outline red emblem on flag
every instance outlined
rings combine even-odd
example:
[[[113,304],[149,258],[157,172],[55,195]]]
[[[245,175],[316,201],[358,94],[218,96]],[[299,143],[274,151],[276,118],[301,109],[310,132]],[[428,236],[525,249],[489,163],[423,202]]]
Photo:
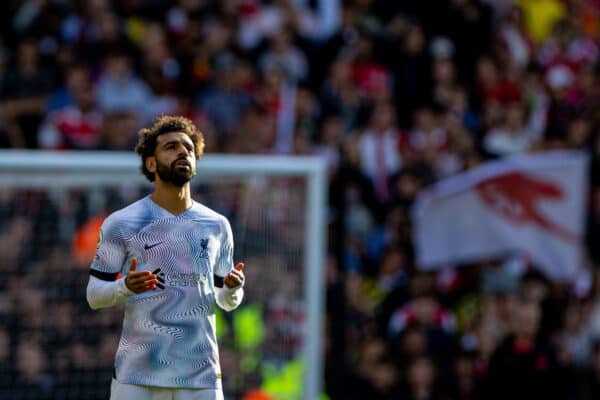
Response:
[[[539,201],[561,201],[564,197],[564,193],[560,186],[520,172],[512,172],[507,174],[484,181],[478,184],[476,188],[480,198],[492,211],[515,224],[533,224],[571,243],[578,243],[578,236],[548,219],[538,207]]]

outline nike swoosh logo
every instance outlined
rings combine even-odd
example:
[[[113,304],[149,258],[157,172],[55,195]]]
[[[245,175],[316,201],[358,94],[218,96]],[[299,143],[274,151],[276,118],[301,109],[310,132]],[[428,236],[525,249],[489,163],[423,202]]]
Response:
[[[148,250],[159,245],[163,243],[162,241],[151,245],[147,244],[145,244],[144,249],[147,250]]]

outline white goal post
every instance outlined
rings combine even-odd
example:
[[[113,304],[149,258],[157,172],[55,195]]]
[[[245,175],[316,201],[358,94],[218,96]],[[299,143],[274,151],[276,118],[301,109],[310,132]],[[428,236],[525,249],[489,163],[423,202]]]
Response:
[[[306,318],[304,337],[304,400],[314,400],[320,397],[323,378],[322,340],[323,336],[324,292],[324,276],[326,237],[326,197],[327,189],[326,166],[323,160],[313,157],[257,155],[208,155],[202,157],[198,165],[198,172],[194,180],[202,181],[222,177],[248,177],[259,176],[266,177],[283,176],[304,177],[306,181],[305,220],[304,295]],[[148,183],[140,172],[140,158],[132,152],[66,151],[0,150],[0,188],[59,189],[72,187],[93,188],[103,184],[118,184],[147,185]]]

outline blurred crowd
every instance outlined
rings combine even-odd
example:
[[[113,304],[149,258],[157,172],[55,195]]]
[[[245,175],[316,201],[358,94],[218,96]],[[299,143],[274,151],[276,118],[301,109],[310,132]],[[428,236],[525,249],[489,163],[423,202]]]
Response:
[[[600,399],[600,246],[595,245],[600,238],[600,0],[431,0],[409,1],[363,0],[8,0],[0,16],[0,146],[8,148],[99,150],[132,150],[137,130],[161,114],[180,114],[192,119],[206,135],[207,153],[233,153],[319,155],[327,161],[329,182],[328,257],[324,272],[327,289],[325,348],[325,391],[331,399],[469,400],[474,399]],[[119,336],[120,310],[90,315],[83,300],[88,271],[73,265],[72,235],[88,219],[78,195],[56,201],[39,192],[11,192],[0,188],[0,272],[7,275],[0,281],[0,393],[2,398],[103,398],[111,374],[113,351]],[[591,155],[590,193],[584,261],[592,274],[571,285],[545,278],[522,254],[424,273],[415,265],[409,208],[423,187],[494,158],[549,149],[579,149]]]

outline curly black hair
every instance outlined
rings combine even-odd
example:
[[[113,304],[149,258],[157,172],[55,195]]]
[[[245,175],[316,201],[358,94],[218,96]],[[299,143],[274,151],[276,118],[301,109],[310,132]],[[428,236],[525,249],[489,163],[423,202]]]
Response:
[[[200,159],[204,150],[204,136],[196,127],[192,121],[184,117],[163,115],[155,118],[150,128],[143,128],[138,133],[139,138],[135,150],[141,157],[141,171],[151,183],[155,181],[155,173],[149,171],[146,167],[146,159],[154,155],[157,143],[157,139],[161,134],[175,132],[182,132],[188,135],[194,144],[194,149],[196,160]]]

